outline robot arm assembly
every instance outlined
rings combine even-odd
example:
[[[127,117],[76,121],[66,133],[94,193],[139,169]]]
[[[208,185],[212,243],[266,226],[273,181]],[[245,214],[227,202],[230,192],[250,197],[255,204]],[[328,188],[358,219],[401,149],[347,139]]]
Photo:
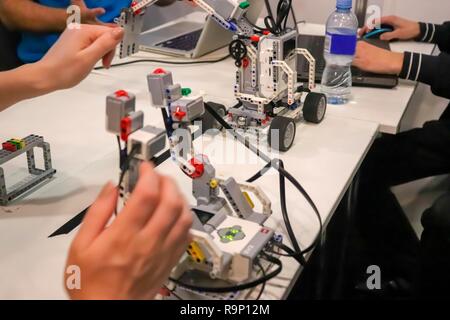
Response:
[[[235,283],[246,281],[254,277],[254,265],[261,251],[273,241],[274,231],[262,225],[272,213],[270,200],[259,188],[249,184],[239,184],[234,178],[222,179],[217,177],[215,169],[206,156],[195,153],[190,126],[205,113],[204,98],[190,94],[190,89],[184,89],[178,84],[173,84],[172,73],[160,68],[147,76],[152,105],[162,111],[166,130],[159,129],[144,125],[144,115],[142,111],[135,111],[135,95],[121,90],[107,96],[107,130],[116,135],[126,142],[125,157],[121,162],[127,166],[122,166],[123,177],[121,185],[121,193],[125,201],[133,190],[138,178],[138,166],[143,161],[150,161],[165,149],[167,133],[172,158],[184,173],[192,179],[192,193],[197,202],[193,209],[194,222],[192,230],[193,240],[186,253],[172,274],[176,278],[192,270],[200,271],[210,279],[219,279]],[[261,213],[256,210],[250,195],[255,195],[261,209]]]

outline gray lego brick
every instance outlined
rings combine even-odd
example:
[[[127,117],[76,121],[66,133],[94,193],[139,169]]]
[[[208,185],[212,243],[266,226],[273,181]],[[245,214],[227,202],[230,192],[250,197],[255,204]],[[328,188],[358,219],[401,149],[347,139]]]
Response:
[[[12,201],[33,188],[45,180],[53,177],[56,172],[55,168],[45,171],[41,174],[35,176],[33,175],[28,177],[22,181],[11,187],[12,191],[5,195],[0,196],[0,205],[4,206],[8,205],[8,203]]]
[[[23,149],[18,150],[14,152],[3,150],[0,151],[0,165],[1,165],[17,157],[26,152],[35,148],[36,147],[42,147],[44,143],[44,141],[43,137],[35,135],[31,135],[21,140],[24,140],[26,145]]]
[[[43,137],[36,135],[31,135],[21,140],[25,141],[25,147],[19,150],[12,152],[4,150],[0,150],[0,166],[11,160],[25,153],[27,154],[27,164],[30,175],[18,183],[10,187],[6,187],[5,177],[3,168],[0,167],[0,205],[5,206],[10,202],[27,192],[39,185],[41,182],[54,176],[56,170],[52,168],[51,162],[50,145],[44,141]],[[35,167],[34,156],[34,148],[42,148],[45,166],[45,170],[38,169]]]

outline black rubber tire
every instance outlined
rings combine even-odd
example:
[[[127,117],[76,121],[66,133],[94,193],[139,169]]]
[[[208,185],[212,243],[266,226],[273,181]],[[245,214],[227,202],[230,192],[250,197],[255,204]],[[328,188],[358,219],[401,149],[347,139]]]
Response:
[[[201,117],[202,125],[202,133],[204,133],[209,130],[214,129],[221,131],[223,128],[211,114],[206,110],[205,109],[205,114]],[[213,110],[224,118],[227,114],[226,106],[212,102],[208,102],[207,104],[212,107]]]
[[[322,122],[325,116],[327,107],[327,99],[326,95],[319,93],[312,92],[307,95],[304,103],[303,110],[303,116],[305,121],[318,124]]]
[[[295,139],[296,131],[296,126],[295,121],[291,118],[279,116],[273,119],[271,123],[268,135],[268,143],[270,147],[274,149],[279,151],[284,152],[288,151],[292,146]],[[279,130],[279,134],[277,138],[278,141],[272,141],[272,130]],[[287,140],[287,134],[291,134],[292,137]]]

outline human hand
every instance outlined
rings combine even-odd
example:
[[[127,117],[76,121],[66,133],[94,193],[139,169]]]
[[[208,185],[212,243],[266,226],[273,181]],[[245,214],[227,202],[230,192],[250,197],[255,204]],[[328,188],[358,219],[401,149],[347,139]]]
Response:
[[[359,41],[357,45],[356,54],[353,63],[353,65],[364,71],[376,73],[381,74],[392,74],[399,75],[401,71],[403,65],[404,55],[403,53],[398,53],[379,48],[368,43],[364,41]]]
[[[116,47],[123,37],[123,28],[110,28],[102,26],[82,25],[70,25],[55,44],[42,59],[33,66],[39,74],[40,84],[43,88],[42,92],[50,92],[55,90],[73,87],[83,80],[91,71],[97,62],[101,59],[105,67],[109,68],[114,57]]]
[[[71,4],[79,7],[80,9],[81,19],[81,23],[84,24],[98,25],[109,26],[117,26],[114,24],[108,23],[104,23],[97,18],[97,17],[102,15],[105,14],[105,9],[100,7],[91,9],[87,7],[84,0],[71,0]]]
[[[411,21],[400,17],[394,16],[387,16],[381,18],[380,25],[384,24],[392,26],[395,31],[383,33],[380,37],[381,40],[389,41],[394,40],[412,40],[417,38],[420,34],[420,26],[418,22]],[[359,35],[363,36],[374,29],[369,26],[366,26],[359,30]]]
[[[148,162],[140,166],[140,178],[132,195],[124,208],[111,225],[107,227],[108,222],[112,216],[117,202],[117,189],[111,184],[106,185],[87,214],[79,231],[71,246],[66,266],[79,266],[81,274],[81,289],[67,290],[71,299],[152,299],[167,279],[173,267],[179,260],[191,240],[189,232],[192,222],[192,214],[188,205],[173,181],[166,177],[157,174]]]

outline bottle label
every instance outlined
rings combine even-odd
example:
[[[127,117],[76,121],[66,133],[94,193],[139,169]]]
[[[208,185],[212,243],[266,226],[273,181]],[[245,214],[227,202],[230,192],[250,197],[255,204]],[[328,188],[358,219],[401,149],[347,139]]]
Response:
[[[348,35],[336,34],[327,33],[325,40],[325,52],[330,54],[343,55],[348,55],[352,56],[356,54],[357,34],[352,35]]]

